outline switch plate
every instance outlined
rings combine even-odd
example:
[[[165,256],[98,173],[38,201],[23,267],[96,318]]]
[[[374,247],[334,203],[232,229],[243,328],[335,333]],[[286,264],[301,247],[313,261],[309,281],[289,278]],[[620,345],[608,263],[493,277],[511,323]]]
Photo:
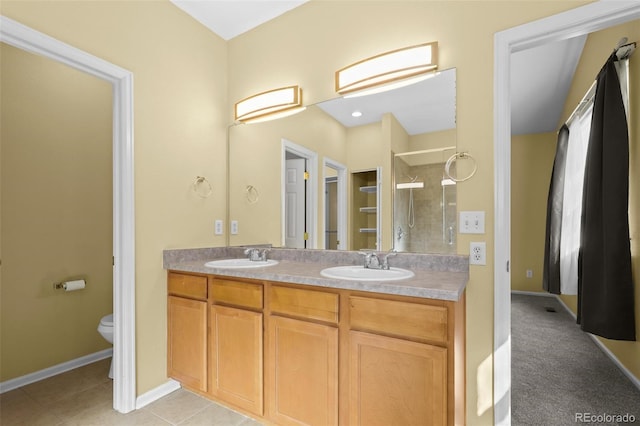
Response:
[[[526,278],[533,278],[533,270],[529,269],[527,269],[526,272]]]
[[[231,228],[230,233],[233,235],[237,235],[238,233],[238,221],[236,220],[232,220],[231,223]]]
[[[470,248],[469,265],[486,265],[486,242],[470,242]]]
[[[215,220],[215,235],[223,235],[223,221],[221,220]]]
[[[485,211],[460,211],[460,217],[459,232],[462,234],[485,234]]]

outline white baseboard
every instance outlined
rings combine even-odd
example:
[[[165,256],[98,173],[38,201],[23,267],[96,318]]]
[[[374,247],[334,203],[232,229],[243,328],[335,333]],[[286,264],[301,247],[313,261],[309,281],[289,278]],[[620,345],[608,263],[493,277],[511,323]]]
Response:
[[[611,360],[632,383],[635,386],[640,390],[640,379],[633,374],[629,369],[624,366],[611,350],[608,349],[601,341],[598,337],[590,333],[586,333],[595,343]],[[521,294],[539,296],[543,296],[554,297],[573,318],[574,320],[578,319],[576,315],[564,302],[558,295],[544,292],[529,292],[512,290],[511,294]]]
[[[167,382],[137,397],[136,402],[136,409],[140,409],[153,402],[181,388],[180,383],[170,378]]]
[[[111,348],[84,356],[41,370],[22,376],[2,382],[0,382],[0,394],[4,393],[41,380],[81,367],[106,358],[112,357],[113,349]]]
[[[556,296],[556,295],[546,292],[539,292],[527,291],[515,290],[511,290],[512,295],[513,294],[524,295],[536,296],[547,297],[552,297]]]

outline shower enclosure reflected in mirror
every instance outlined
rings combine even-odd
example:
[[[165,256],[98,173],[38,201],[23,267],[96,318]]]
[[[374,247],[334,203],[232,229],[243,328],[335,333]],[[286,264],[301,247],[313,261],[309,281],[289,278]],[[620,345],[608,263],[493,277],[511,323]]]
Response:
[[[457,215],[456,202],[456,183],[445,174],[445,164],[450,155],[455,153],[456,146],[442,146],[444,147],[396,154],[394,158],[393,212],[394,250],[402,252],[423,252],[456,254],[456,219]],[[450,173],[455,173],[455,163],[450,169]]]
[[[393,154],[456,146],[456,69],[440,70],[427,79],[412,85],[373,95],[347,98],[336,98],[310,105],[301,113],[273,121],[230,126],[228,135],[229,163],[229,220],[238,222],[238,232],[229,236],[229,245],[270,244],[279,247],[287,246],[285,231],[291,220],[287,221],[287,206],[283,189],[283,167],[287,160],[282,148],[290,143],[314,153],[317,158],[306,163],[318,173],[311,173],[307,188],[306,227],[307,239],[303,247],[317,249],[357,250],[368,247],[383,251],[391,250],[396,244],[397,228],[394,224],[393,181]],[[376,201],[368,200],[366,212],[354,200],[355,176],[363,171],[379,170],[379,188]],[[403,250],[433,253],[455,253],[455,244],[435,244],[429,243],[406,245]],[[415,234],[421,223],[421,211],[416,209],[414,229],[403,224],[402,232]],[[443,193],[434,194],[413,190],[415,208],[420,197],[436,197],[439,204]],[[455,234],[455,196],[447,205],[447,212],[454,220],[448,222]],[[438,162],[445,162],[455,150],[437,153]],[[356,118],[354,111],[361,112]]]

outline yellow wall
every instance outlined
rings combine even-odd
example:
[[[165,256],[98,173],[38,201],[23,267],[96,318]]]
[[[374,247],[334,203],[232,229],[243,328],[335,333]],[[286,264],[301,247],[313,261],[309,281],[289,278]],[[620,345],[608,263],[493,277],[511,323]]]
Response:
[[[640,82],[640,57],[637,52],[630,58],[630,114],[631,118],[629,123],[630,133],[630,186],[629,190],[630,198],[629,218],[630,230],[633,275],[635,282],[635,304],[637,337],[640,337],[640,123],[637,118],[640,110],[640,86],[636,83]],[[582,55],[564,108],[563,121],[567,119],[593,82],[602,66],[618,42],[623,37],[628,37],[630,41],[640,41],[640,19],[632,22],[607,29],[589,35]],[[615,341],[601,338],[601,340],[636,377],[640,377],[640,342],[629,342]],[[576,313],[577,309],[577,296],[563,296],[562,300]]]
[[[0,341],[0,382],[111,347],[96,331],[101,317],[112,312],[112,163],[111,159],[112,117],[111,87],[108,83],[60,64],[4,44],[0,45],[2,102],[1,107],[2,214],[1,244],[3,251],[0,293]],[[53,289],[54,283],[73,279],[86,279],[87,289],[71,293]]]
[[[231,122],[233,102],[269,88],[299,83],[309,104],[334,97],[333,71],[363,58],[395,48],[433,40],[440,42],[440,68],[457,68],[457,148],[470,152],[479,163],[476,176],[458,187],[458,209],[486,211],[487,266],[471,266],[467,295],[467,424],[491,424],[492,419],[493,275],[493,106],[493,39],[496,32],[582,5],[587,2],[494,1],[468,2],[399,1],[378,2],[314,0],[255,30],[244,34],[226,44],[167,2],[1,2],[1,13],[134,72],[135,83],[136,253],[138,395],[165,381],[165,333],[166,311],[161,249],[178,246],[222,245],[224,239],[212,237],[212,219],[222,217],[225,208],[224,185],[224,145],[226,124]],[[209,199],[200,199],[189,190],[197,174],[209,177],[215,190]],[[479,237],[459,236],[459,253],[468,254],[469,241]]]
[[[516,136],[512,137],[511,152],[511,289],[523,291],[543,292],[542,282],[547,200],[551,173],[555,154],[557,133],[547,133]],[[534,275],[530,278],[526,278],[526,270],[531,270]]]
[[[64,1],[3,1],[0,5],[1,14],[131,71],[134,77],[135,199],[136,230],[135,239],[137,393],[141,394],[166,382],[166,274],[162,267],[162,249],[174,247],[222,246],[225,238],[213,236],[213,219],[225,218],[226,200],[226,130],[230,108],[227,99],[227,44],[169,2],[112,1],[92,2]],[[206,176],[213,186],[213,194],[204,200],[190,189],[197,176]]]
[[[283,119],[260,123],[233,126],[229,129],[230,149],[230,156],[233,160],[233,166],[230,171],[230,220],[237,220],[239,225],[239,234],[230,236],[230,245],[255,244],[271,244],[282,247],[281,212],[281,187],[282,139],[307,148],[318,155],[317,168],[318,213],[318,226],[315,231],[317,248],[324,247],[324,234],[319,230],[323,229],[324,208],[320,194],[324,191],[323,172],[322,166],[324,156],[346,165],[347,158],[346,129],[318,107],[312,106],[303,112]],[[246,189],[248,185],[252,186],[260,193],[256,203],[248,202]]]
[[[485,210],[487,220],[485,236],[459,235],[458,253],[468,254],[469,242],[481,238],[487,241],[487,266],[471,266],[467,295],[467,413],[469,425],[488,424],[492,422],[493,281],[493,134],[493,40],[496,32],[580,6],[586,2],[495,1],[466,2],[398,1],[369,2],[355,1],[312,1],[256,29],[229,41],[229,64],[233,72],[229,81],[229,98],[233,101],[267,89],[295,83],[305,90],[306,102],[313,103],[335,97],[333,79],[336,70],[363,58],[396,48],[434,40],[439,42],[439,66],[443,69],[455,67],[457,84],[457,145],[459,150],[471,153],[479,163],[475,177],[458,186],[458,210]]]
[[[457,134],[456,129],[450,129],[437,132],[428,133],[412,136],[410,138],[410,150],[413,151],[433,149],[451,146],[456,146],[457,140]],[[453,150],[444,152],[443,156],[438,160],[441,162],[445,162],[454,152]]]

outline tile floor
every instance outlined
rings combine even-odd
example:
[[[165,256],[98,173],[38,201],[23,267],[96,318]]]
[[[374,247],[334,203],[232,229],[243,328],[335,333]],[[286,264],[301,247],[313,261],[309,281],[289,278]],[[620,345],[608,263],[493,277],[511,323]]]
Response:
[[[168,425],[193,426],[260,426],[256,421],[183,389],[178,390],[143,408],[127,414],[118,413],[112,409],[112,382],[107,376],[110,363],[110,358],[4,393],[0,395],[0,425],[5,426],[23,425],[28,426],[102,426],[106,425],[123,426],[133,425],[164,426]]]

